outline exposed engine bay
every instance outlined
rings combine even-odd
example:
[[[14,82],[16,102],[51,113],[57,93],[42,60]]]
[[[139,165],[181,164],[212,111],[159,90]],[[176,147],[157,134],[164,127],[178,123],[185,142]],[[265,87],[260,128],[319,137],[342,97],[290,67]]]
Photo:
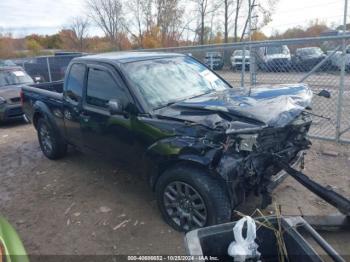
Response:
[[[302,162],[304,151],[310,147],[311,143],[306,136],[309,130],[312,120],[308,113],[302,113],[300,116],[287,126],[280,128],[266,128],[257,133],[251,134],[227,135],[227,142],[223,145],[224,149],[220,160],[216,168],[217,172],[229,183],[231,183],[231,188],[233,193],[232,197],[237,199],[232,201],[239,203],[243,201],[247,192],[255,192],[256,195],[261,194],[265,197],[269,198],[268,186],[271,184],[271,179],[276,176],[281,172],[281,168],[275,165],[272,155],[276,154],[283,158],[285,162],[292,164]],[[267,202],[263,203],[264,206],[268,205],[270,201],[265,199]]]

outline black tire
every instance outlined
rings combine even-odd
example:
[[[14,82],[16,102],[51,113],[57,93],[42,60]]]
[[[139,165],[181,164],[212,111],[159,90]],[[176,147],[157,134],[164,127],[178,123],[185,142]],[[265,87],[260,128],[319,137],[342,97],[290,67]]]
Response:
[[[177,166],[164,172],[157,181],[156,188],[157,199],[159,208],[165,221],[177,231],[186,232],[193,229],[228,222],[231,220],[232,210],[228,195],[224,187],[220,183],[218,179],[216,179],[203,170],[193,167]],[[191,196],[186,198],[185,193],[179,195],[171,200],[169,194],[173,194],[174,188],[178,186],[183,190],[185,187],[186,195]],[[177,213],[182,213],[183,217],[176,217]],[[186,205],[187,201],[187,207],[186,212],[182,205]],[[186,185],[189,186],[186,191]],[[204,205],[204,208],[199,208]]]
[[[61,158],[65,156],[67,152],[67,144],[47,120],[43,118],[39,118],[37,126],[38,138],[41,149],[44,155],[48,158],[52,160],[56,160]]]

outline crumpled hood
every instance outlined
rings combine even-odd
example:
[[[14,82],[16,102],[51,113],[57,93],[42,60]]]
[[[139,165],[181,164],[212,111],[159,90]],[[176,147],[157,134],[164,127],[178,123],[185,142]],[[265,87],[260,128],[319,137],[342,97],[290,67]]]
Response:
[[[155,113],[160,116],[178,119],[185,121],[195,122],[213,128],[221,121],[227,121],[236,123],[243,128],[252,128],[261,126],[280,127],[284,127],[296,118],[306,107],[310,106],[313,94],[306,84],[286,84],[274,86],[266,86],[252,89],[249,96],[249,91],[233,89],[228,89],[218,92],[214,92],[209,94],[179,102],[171,106],[159,110]],[[233,120],[229,121],[230,116]]]
[[[19,86],[15,85],[9,85],[11,86],[1,87],[0,88],[0,97],[4,98],[6,100],[10,100],[8,99],[19,97],[20,95],[20,90],[21,90]]]

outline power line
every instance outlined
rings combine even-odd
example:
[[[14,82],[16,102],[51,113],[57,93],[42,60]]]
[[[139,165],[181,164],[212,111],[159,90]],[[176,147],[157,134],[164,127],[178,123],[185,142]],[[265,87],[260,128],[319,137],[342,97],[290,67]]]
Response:
[[[282,14],[289,13],[302,10],[308,9],[316,7],[322,7],[330,5],[339,4],[341,3],[337,2],[327,2],[329,3],[317,4],[318,5],[305,6],[301,8],[291,9],[279,10],[278,14],[279,13],[284,13]]]
[[[265,26],[269,26],[275,28],[283,27],[288,26],[304,26],[300,23],[305,23],[306,20],[299,20],[301,21],[292,22],[294,23],[278,24],[277,26],[267,25]],[[343,15],[335,15],[337,16],[332,16],[320,18],[322,19],[326,19],[335,18],[342,19],[343,17]],[[309,22],[312,22],[313,19],[309,19]]]

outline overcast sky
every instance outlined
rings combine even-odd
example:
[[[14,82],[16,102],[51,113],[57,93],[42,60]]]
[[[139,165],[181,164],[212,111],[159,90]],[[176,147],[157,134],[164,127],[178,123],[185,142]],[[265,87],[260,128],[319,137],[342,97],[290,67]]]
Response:
[[[51,34],[55,33],[68,23],[71,18],[85,13],[84,0],[0,0],[0,28],[6,32],[10,31],[17,36],[21,36],[33,33],[46,34]],[[341,24],[343,17],[344,0],[280,0],[273,16],[273,21],[267,26],[263,30],[265,34],[270,35],[274,30],[282,31],[290,27],[299,25],[304,26],[311,20],[318,18],[325,21],[329,24],[334,23]],[[89,35],[101,35],[100,29],[92,28]]]

